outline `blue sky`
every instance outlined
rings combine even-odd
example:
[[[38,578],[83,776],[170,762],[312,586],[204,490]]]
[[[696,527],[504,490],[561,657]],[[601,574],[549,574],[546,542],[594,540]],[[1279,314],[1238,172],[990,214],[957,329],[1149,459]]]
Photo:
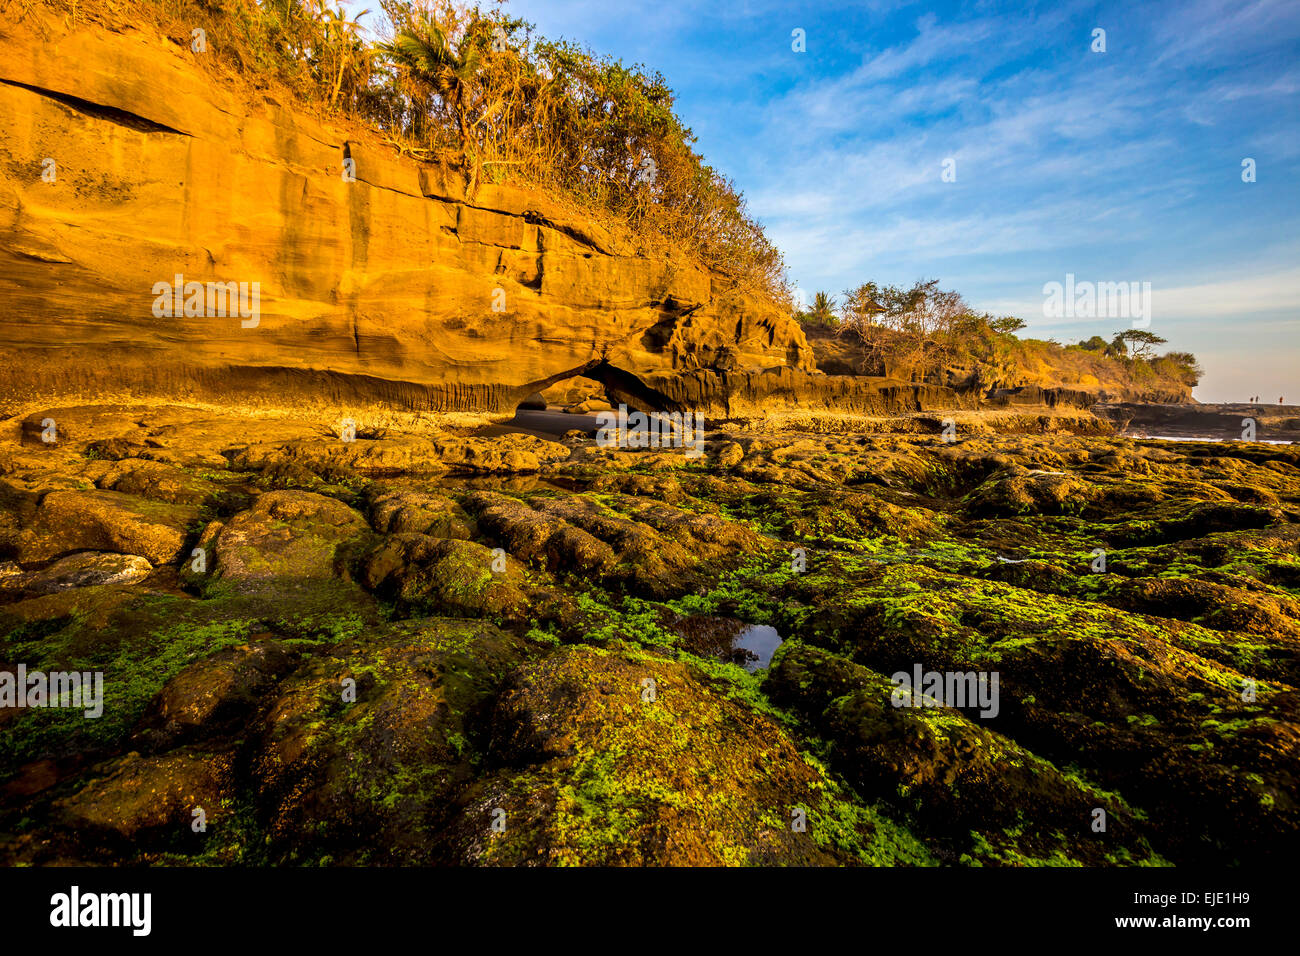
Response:
[[[1031,324],[1024,334],[1071,341],[1128,327],[1126,320],[1044,318],[1044,283],[1066,280],[1151,282],[1153,303],[1150,330],[1170,340],[1165,348],[1194,351],[1208,372],[1195,395],[1203,401],[1241,400],[1253,394],[1300,403],[1300,3],[1295,0],[1190,0],[1178,3],[783,3],[764,0],[513,0],[506,9],[535,23],[541,32],[662,71],[678,95],[677,106],[707,160],[735,182],[784,255],[798,288],[838,292],[868,279],[900,285],[933,276],[983,310],[1020,315]],[[1255,159],[1256,182],[1242,182],[1242,160]],[[793,30],[806,31],[806,53],[792,51]],[[1092,52],[1096,28],[1105,29],[1105,53]],[[944,160],[955,159],[955,182],[942,181]]]

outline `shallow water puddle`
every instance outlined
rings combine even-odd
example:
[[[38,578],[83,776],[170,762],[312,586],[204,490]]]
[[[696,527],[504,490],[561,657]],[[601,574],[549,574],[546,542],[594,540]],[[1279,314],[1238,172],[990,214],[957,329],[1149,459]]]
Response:
[[[743,665],[747,671],[753,672],[768,666],[775,651],[783,641],[778,631],[770,625],[746,625],[734,640],[734,647],[739,651],[748,651]]]
[[[776,649],[783,641],[777,630],[769,625],[754,625],[732,618],[696,615],[680,618],[675,625],[683,640],[682,646],[691,653],[739,665],[751,673],[768,666]]]

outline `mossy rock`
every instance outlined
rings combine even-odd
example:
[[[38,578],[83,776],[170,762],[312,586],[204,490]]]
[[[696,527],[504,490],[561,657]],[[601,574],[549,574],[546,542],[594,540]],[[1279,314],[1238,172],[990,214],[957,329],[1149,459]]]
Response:
[[[463,860],[476,864],[615,865],[823,864],[870,863],[913,865],[930,862],[930,856],[912,836],[872,808],[848,799],[819,766],[800,753],[778,725],[715,693],[685,664],[645,655],[627,648],[564,647],[514,673],[492,716],[489,774],[470,789],[465,818],[456,831]],[[499,818],[505,825],[499,832],[491,824]]]
[[[945,706],[930,706],[919,697],[901,691],[888,678],[825,651],[796,644],[784,645],[766,683],[776,701],[801,710],[831,743],[830,766],[844,774],[864,798],[889,802],[907,816],[943,858],[991,864],[1069,863],[1075,865],[1102,865],[1122,858],[1125,863],[1162,863],[1147,843],[1140,818],[1119,795],[1098,790],[983,725],[980,719]],[[1094,809],[1104,809],[1108,823],[1104,834],[1093,832]]]
[[[190,528],[198,519],[198,508],[192,505],[165,503],[115,491],[53,491],[44,496],[31,527],[25,529],[18,561],[27,566],[80,550],[103,551],[143,556],[153,564],[169,563],[180,558]]]
[[[309,662],[283,682],[262,717],[253,725],[251,783],[274,861],[302,863],[328,857],[340,863],[405,864],[448,862],[442,834],[453,811],[453,797],[474,775],[473,717],[492,700],[509,667],[526,653],[518,638],[479,622],[429,619],[394,625],[341,645]]]
[[[474,542],[437,538],[422,534],[395,534],[387,537],[363,559],[362,579],[367,587],[400,601],[403,606],[422,614],[433,613],[496,619],[522,620],[529,603],[526,578],[517,559]]]

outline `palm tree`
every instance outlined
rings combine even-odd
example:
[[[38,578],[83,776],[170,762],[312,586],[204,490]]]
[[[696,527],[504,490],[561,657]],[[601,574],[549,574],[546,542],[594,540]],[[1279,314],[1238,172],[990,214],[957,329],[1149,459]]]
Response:
[[[367,76],[372,49],[359,38],[360,19],[369,13],[369,9],[361,11],[350,22],[342,8],[332,9],[322,4],[322,19],[327,46],[335,48],[338,59],[338,66],[330,98],[331,107],[335,105],[343,82],[345,71],[351,70],[359,80]]]
[[[447,32],[426,12],[399,28],[391,42],[380,44],[379,48],[394,64],[417,84],[437,95],[454,113],[462,149],[470,151],[470,139],[466,113],[467,85],[479,68],[480,52],[473,44],[462,44],[459,50],[453,47]]]
[[[806,314],[808,322],[826,326],[833,325],[836,319],[835,306],[835,297],[829,295],[825,292],[821,291],[814,294],[812,306]]]

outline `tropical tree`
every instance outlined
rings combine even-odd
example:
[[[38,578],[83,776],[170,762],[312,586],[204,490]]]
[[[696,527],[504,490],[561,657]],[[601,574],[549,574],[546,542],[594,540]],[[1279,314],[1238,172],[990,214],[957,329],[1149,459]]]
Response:
[[[1005,316],[987,321],[989,326],[995,333],[1010,335],[1020,331],[1027,327],[1025,320],[1012,316]]]
[[[329,106],[335,106],[346,79],[348,90],[366,85],[369,81],[371,62],[376,51],[360,38],[361,18],[370,13],[369,9],[359,11],[351,21],[342,7],[331,7],[326,0],[316,0],[315,17],[320,28],[321,38],[319,58],[324,66],[324,80],[331,83]]]
[[[857,340],[864,353],[863,367],[887,373],[891,367],[908,368],[920,376],[941,364],[952,351],[959,333],[970,325],[970,308],[958,292],[939,289],[938,280],[917,281],[912,287],[884,286],[870,281],[844,293],[843,318],[839,333]]]
[[[1130,352],[1135,359],[1148,359],[1153,352],[1155,346],[1165,344],[1167,340],[1150,332],[1140,329],[1130,329],[1122,331],[1116,335],[1116,342],[1123,343],[1126,352]]]
[[[830,326],[836,323],[837,317],[835,309],[836,303],[835,297],[823,291],[817,291],[814,296],[811,306],[801,317],[804,322],[815,325]]]
[[[344,85],[345,76],[349,77],[348,88],[363,86],[367,83],[371,64],[375,51],[360,38],[360,19],[369,14],[369,9],[359,11],[350,22],[340,8],[332,13],[330,24],[330,34],[336,41],[338,48],[338,67],[329,103],[334,106]]]
[[[1169,352],[1155,359],[1153,365],[1157,372],[1167,376],[1181,380],[1190,387],[1196,386],[1204,375],[1204,371],[1192,353],[1184,352]]]
[[[464,42],[457,46],[452,43],[449,32],[426,10],[412,15],[398,27],[391,41],[379,44],[379,49],[413,90],[429,103],[435,95],[451,113],[459,134],[459,146],[467,152],[471,150],[467,109],[467,90],[481,64],[481,53],[477,44]]]

